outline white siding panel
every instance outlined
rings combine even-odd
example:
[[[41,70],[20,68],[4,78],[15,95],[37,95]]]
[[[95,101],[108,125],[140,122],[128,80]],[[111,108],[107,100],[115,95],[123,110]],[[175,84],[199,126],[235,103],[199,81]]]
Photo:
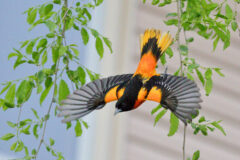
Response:
[[[206,97],[203,89],[199,81],[198,82],[203,98],[201,114],[206,116],[207,119],[214,120],[223,120],[222,124],[228,136],[224,136],[221,132],[217,130],[213,133],[209,132],[209,136],[193,135],[193,130],[189,126],[187,130],[187,146],[186,150],[188,157],[191,157],[193,152],[199,148],[201,152],[201,160],[215,159],[224,160],[236,160],[240,159],[240,61],[240,38],[238,33],[234,33],[231,46],[226,51],[222,52],[222,45],[220,44],[214,53],[211,52],[212,48],[212,43],[198,36],[194,33],[188,33],[187,36],[195,39],[194,43],[190,44],[190,56],[196,58],[197,62],[205,66],[223,68],[223,72],[226,77],[221,77],[214,73],[214,87],[210,96]],[[169,126],[169,114],[162,119],[156,127],[153,127],[154,117],[150,115],[151,110],[157,105],[156,103],[148,102],[140,108],[128,114],[129,123],[127,124],[126,137],[127,142],[125,147],[126,147],[126,160],[154,160],[158,159],[171,160],[182,159],[182,143],[183,125],[181,124],[177,134],[170,138],[167,137]],[[130,58],[129,64],[127,64],[129,69],[128,72],[134,72],[140,57],[139,44],[139,36],[147,28],[159,28],[165,31],[170,31],[173,36],[176,32],[176,28],[166,26],[162,21],[165,17],[166,13],[170,11],[175,11],[177,5],[172,5],[165,8],[160,8],[149,5],[143,5],[139,3],[136,15],[135,34],[134,32],[135,40],[129,45],[131,53],[128,53]],[[168,61],[168,72],[173,73],[179,65],[179,59],[177,57]],[[176,46],[173,45],[174,53],[176,54]],[[160,68],[159,71],[163,72],[165,68]]]

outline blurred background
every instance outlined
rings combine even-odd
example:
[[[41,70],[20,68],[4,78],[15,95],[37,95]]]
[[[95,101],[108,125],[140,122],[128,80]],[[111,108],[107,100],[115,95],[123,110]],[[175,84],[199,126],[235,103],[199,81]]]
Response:
[[[158,124],[154,127],[154,116],[151,116],[150,111],[158,104],[154,103],[146,103],[141,107],[134,111],[113,116],[115,103],[113,102],[102,109],[89,115],[85,119],[91,128],[85,130],[81,138],[75,138],[74,129],[66,131],[65,127],[57,117],[48,122],[46,137],[54,137],[56,140],[56,150],[63,152],[67,160],[154,160],[158,159],[169,160],[181,159],[182,153],[183,129],[183,124],[180,124],[178,132],[172,137],[167,137],[169,126],[169,113],[160,120]],[[201,38],[194,33],[190,32],[186,36],[195,38],[195,42],[190,45],[190,56],[195,57],[199,63],[206,66],[223,68],[224,78],[217,75],[213,77],[214,85],[212,93],[206,98],[204,89],[200,87],[202,92],[203,99],[201,115],[205,115],[208,120],[223,120],[222,124],[228,136],[225,136],[217,130],[213,133],[209,133],[209,136],[193,135],[193,131],[190,126],[187,129],[186,152],[187,157],[190,157],[198,148],[201,152],[201,160],[213,159],[224,160],[236,160],[240,159],[240,69],[240,56],[239,52],[240,48],[240,40],[239,33],[233,34],[231,41],[231,46],[223,52],[221,45],[217,47],[216,51],[212,54],[212,43]],[[93,12],[93,20],[91,25],[112,41],[114,54],[105,53],[103,58],[99,63],[99,58],[95,50],[93,40],[86,46],[80,46],[81,59],[81,63],[98,73],[104,77],[124,73],[131,73],[135,71],[140,57],[139,35],[147,28],[157,28],[165,31],[169,31],[174,36],[176,33],[176,27],[168,27],[163,23],[166,13],[176,10],[176,6],[172,5],[162,8],[155,7],[148,4],[143,5],[141,0],[121,0],[117,1],[105,0],[104,3]],[[12,69],[13,61],[7,61],[7,57],[14,47],[18,46],[20,41],[34,37],[46,31],[46,28],[39,27],[30,32],[27,31],[28,26],[25,21],[25,15],[22,14],[26,9],[39,3],[38,1],[30,0],[0,0],[0,42],[1,46],[0,55],[0,82],[16,79],[36,72],[28,67],[19,67],[15,71]],[[0,136],[10,131],[5,122],[10,119],[16,122],[17,112],[14,108],[11,112],[0,112]],[[0,141],[0,160],[10,159],[19,157],[22,154],[15,154],[9,151],[10,144]],[[167,62],[168,72],[173,73],[177,70],[179,63],[178,55]],[[67,40],[75,42],[80,41],[80,35],[66,32]],[[25,107],[34,107],[41,111],[37,97],[32,97],[32,100]],[[39,158],[48,160],[50,156],[48,152],[42,147]],[[38,145],[34,137],[30,137],[27,141],[28,145]],[[158,71],[163,72],[165,67],[159,67]],[[172,45],[173,50],[177,55],[176,46]],[[22,114],[29,117],[30,113],[25,112]],[[46,104],[51,100],[47,100]]]

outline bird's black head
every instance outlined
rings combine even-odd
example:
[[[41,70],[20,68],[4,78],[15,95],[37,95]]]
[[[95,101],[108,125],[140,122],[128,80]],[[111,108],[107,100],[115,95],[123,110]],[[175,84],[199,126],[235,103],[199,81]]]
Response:
[[[129,111],[133,109],[132,106],[124,102],[120,99],[116,104],[115,116],[117,113]]]

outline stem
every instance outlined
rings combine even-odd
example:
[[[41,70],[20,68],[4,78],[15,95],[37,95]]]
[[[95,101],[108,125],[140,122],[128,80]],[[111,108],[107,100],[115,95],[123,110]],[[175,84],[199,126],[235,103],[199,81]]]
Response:
[[[180,58],[180,72],[182,76],[183,74],[183,68],[182,70],[183,66],[182,61],[182,56],[180,52],[180,41],[179,36],[182,28],[181,25],[181,0],[177,0],[177,8],[178,22],[178,28],[175,38],[176,36],[176,39],[178,47],[177,46]]]
[[[183,153],[183,160],[185,160],[185,151],[186,137],[186,131],[187,125],[184,124],[184,129],[183,142],[183,147],[182,145]]]
[[[49,116],[53,103],[54,101],[55,103],[55,98],[56,84],[58,77],[58,69],[60,61],[60,59],[58,59],[56,66],[56,70],[54,76],[54,82],[53,97],[50,103],[46,116]],[[43,142],[44,142],[44,140],[48,119],[46,119],[44,123],[43,132],[41,137],[40,142],[37,149],[36,154],[34,158],[36,159],[41,147]],[[63,19],[64,24],[63,25],[62,33],[62,37],[66,45],[65,34],[66,21],[65,18],[67,16],[64,16]],[[68,5],[68,0],[64,0],[64,5],[67,9]],[[65,14],[66,15],[69,9],[68,8]]]
[[[177,7],[178,23],[178,29],[176,35],[176,39],[178,47],[178,49],[180,60],[180,71],[182,77],[183,75],[183,67],[182,56],[180,50],[180,40],[179,36],[182,28],[181,23],[181,15],[182,13],[181,0],[177,0]],[[185,160],[185,152],[186,136],[186,131],[187,125],[184,124],[183,142],[182,151],[183,149],[182,153],[183,151],[183,160]],[[186,39],[186,35],[184,30],[184,36],[186,44],[187,44]]]
[[[17,122],[17,130],[16,137],[17,135],[17,140],[19,140],[19,128],[20,120],[22,109],[22,105],[21,105],[19,110]]]

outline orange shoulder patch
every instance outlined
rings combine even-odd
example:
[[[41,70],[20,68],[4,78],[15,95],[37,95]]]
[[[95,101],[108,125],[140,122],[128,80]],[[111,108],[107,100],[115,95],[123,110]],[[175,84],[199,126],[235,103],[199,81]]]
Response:
[[[147,100],[154,101],[160,103],[162,98],[162,93],[161,89],[159,89],[156,87],[152,87],[152,88],[149,93],[146,99]]]

